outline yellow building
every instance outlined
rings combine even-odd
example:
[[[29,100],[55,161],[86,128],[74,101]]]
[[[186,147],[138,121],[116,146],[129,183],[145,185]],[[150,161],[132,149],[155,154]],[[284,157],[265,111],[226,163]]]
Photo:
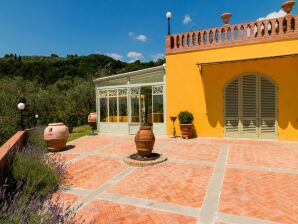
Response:
[[[220,137],[232,137],[289,140],[298,140],[298,15],[288,14],[282,18],[232,25],[226,24],[222,27],[166,36],[166,102],[167,134],[171,133],[173,129],[172,123],[168,120],[170,116],[176,116],[181,111],[187,110],[194,115],[193,123],[197,136]],[[179,123],[176,121],[176,129],[179,135]]]
[[[98,132],[113,132],[135,134],[141,124],[145,121],[153,126],[154,134],[173,134],[173,125],[169,117],[176,116],[182,111],[190,111],[194,117],[193,123],[196,136],[215,137],[230,137],[289,140],[298,140],[298,15],[293,15],[289,13],[284,17],[274,19],[231,25],[226,21],[222,27],[166,36],[166,65],[94,80],[96,84],[97,100]],[[175,121],[175,128],[180,136],[179,122]]]

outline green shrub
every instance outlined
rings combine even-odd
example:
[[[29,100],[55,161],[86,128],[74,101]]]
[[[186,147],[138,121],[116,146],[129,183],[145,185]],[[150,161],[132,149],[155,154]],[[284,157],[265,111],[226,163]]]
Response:
[[[47,145],[44,139],[43,135],[44,127],[39,127],[29,132],[28,141],[28,143],[34,147],[35,148],[39,150],[45,150],[47,149]]]
[[[187,111],[184,111],[180,112],[178,116],[180,124],[191,124],[194,118],[193,117],[192,113],[191,113]]]
[[[57,189],[59,185],[59,176],[57,172],[55,167],[48,164],[40,158],[38,154],[23,152],[15,155],[12,167],[12,172],[13,178],[18,182],[22,182],[22,187],[23,193],[25,196],[34,194],[38,196],[43,197]]]

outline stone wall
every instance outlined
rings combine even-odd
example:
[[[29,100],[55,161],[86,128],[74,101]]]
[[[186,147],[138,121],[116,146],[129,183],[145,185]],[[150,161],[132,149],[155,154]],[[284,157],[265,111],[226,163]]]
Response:
[[[5,180],[6,176],[6,172],[8,168],[11,164],[13,159],[14,154],[19,151],[20,151],[22,147],[26,140],[27,135],[27,131],[19,131],[13,136],[5,143],[0,147],[0,184],[2,184]]]

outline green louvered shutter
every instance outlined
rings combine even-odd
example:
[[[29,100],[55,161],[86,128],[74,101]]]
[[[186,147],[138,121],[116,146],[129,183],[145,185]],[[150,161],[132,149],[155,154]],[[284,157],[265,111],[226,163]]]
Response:
[[[242,99],[241,105],[242,103],[241,125],[242,123],[241,137],[248,138],[258,138],[257,125],[258,120],[257,117],[257,90],[258,92],[257,85],[257,76],[255,75],[246,75],[240,78],[242,78]]]
[[[259,112],[260,116],[259,121],[259,138],[265,138],[267,139],[272,138],[276,138],[276,94],[277,91],[275,85],[269,80],[265,78],[260,76],[259,83]]]
[[[240,77],[232,81],[225,89],[225,137],[257,138],[270,139],[275,139],[277,135],[276,127],[277,123],[277,89],[273,82],[263,76],[254,74],[248,74]]]
[[[225,92],[225,136],[228,137],[238,137],[239,135],[239,98],[238,94],[239,90],[239,80],[237,79],[233,81],[226,87]]]

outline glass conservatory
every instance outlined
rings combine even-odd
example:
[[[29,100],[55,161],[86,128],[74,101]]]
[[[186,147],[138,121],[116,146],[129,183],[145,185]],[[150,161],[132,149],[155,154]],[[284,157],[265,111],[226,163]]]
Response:
[[[138,131],[140,124],[145,122],[151,125],[155,134],[166,134],[165,117],[165,65],[156,67],[107,77],[95,79],[96,89],[96,95],[98,123],[97,128],[99,132],[122,133],[134,134]]]

